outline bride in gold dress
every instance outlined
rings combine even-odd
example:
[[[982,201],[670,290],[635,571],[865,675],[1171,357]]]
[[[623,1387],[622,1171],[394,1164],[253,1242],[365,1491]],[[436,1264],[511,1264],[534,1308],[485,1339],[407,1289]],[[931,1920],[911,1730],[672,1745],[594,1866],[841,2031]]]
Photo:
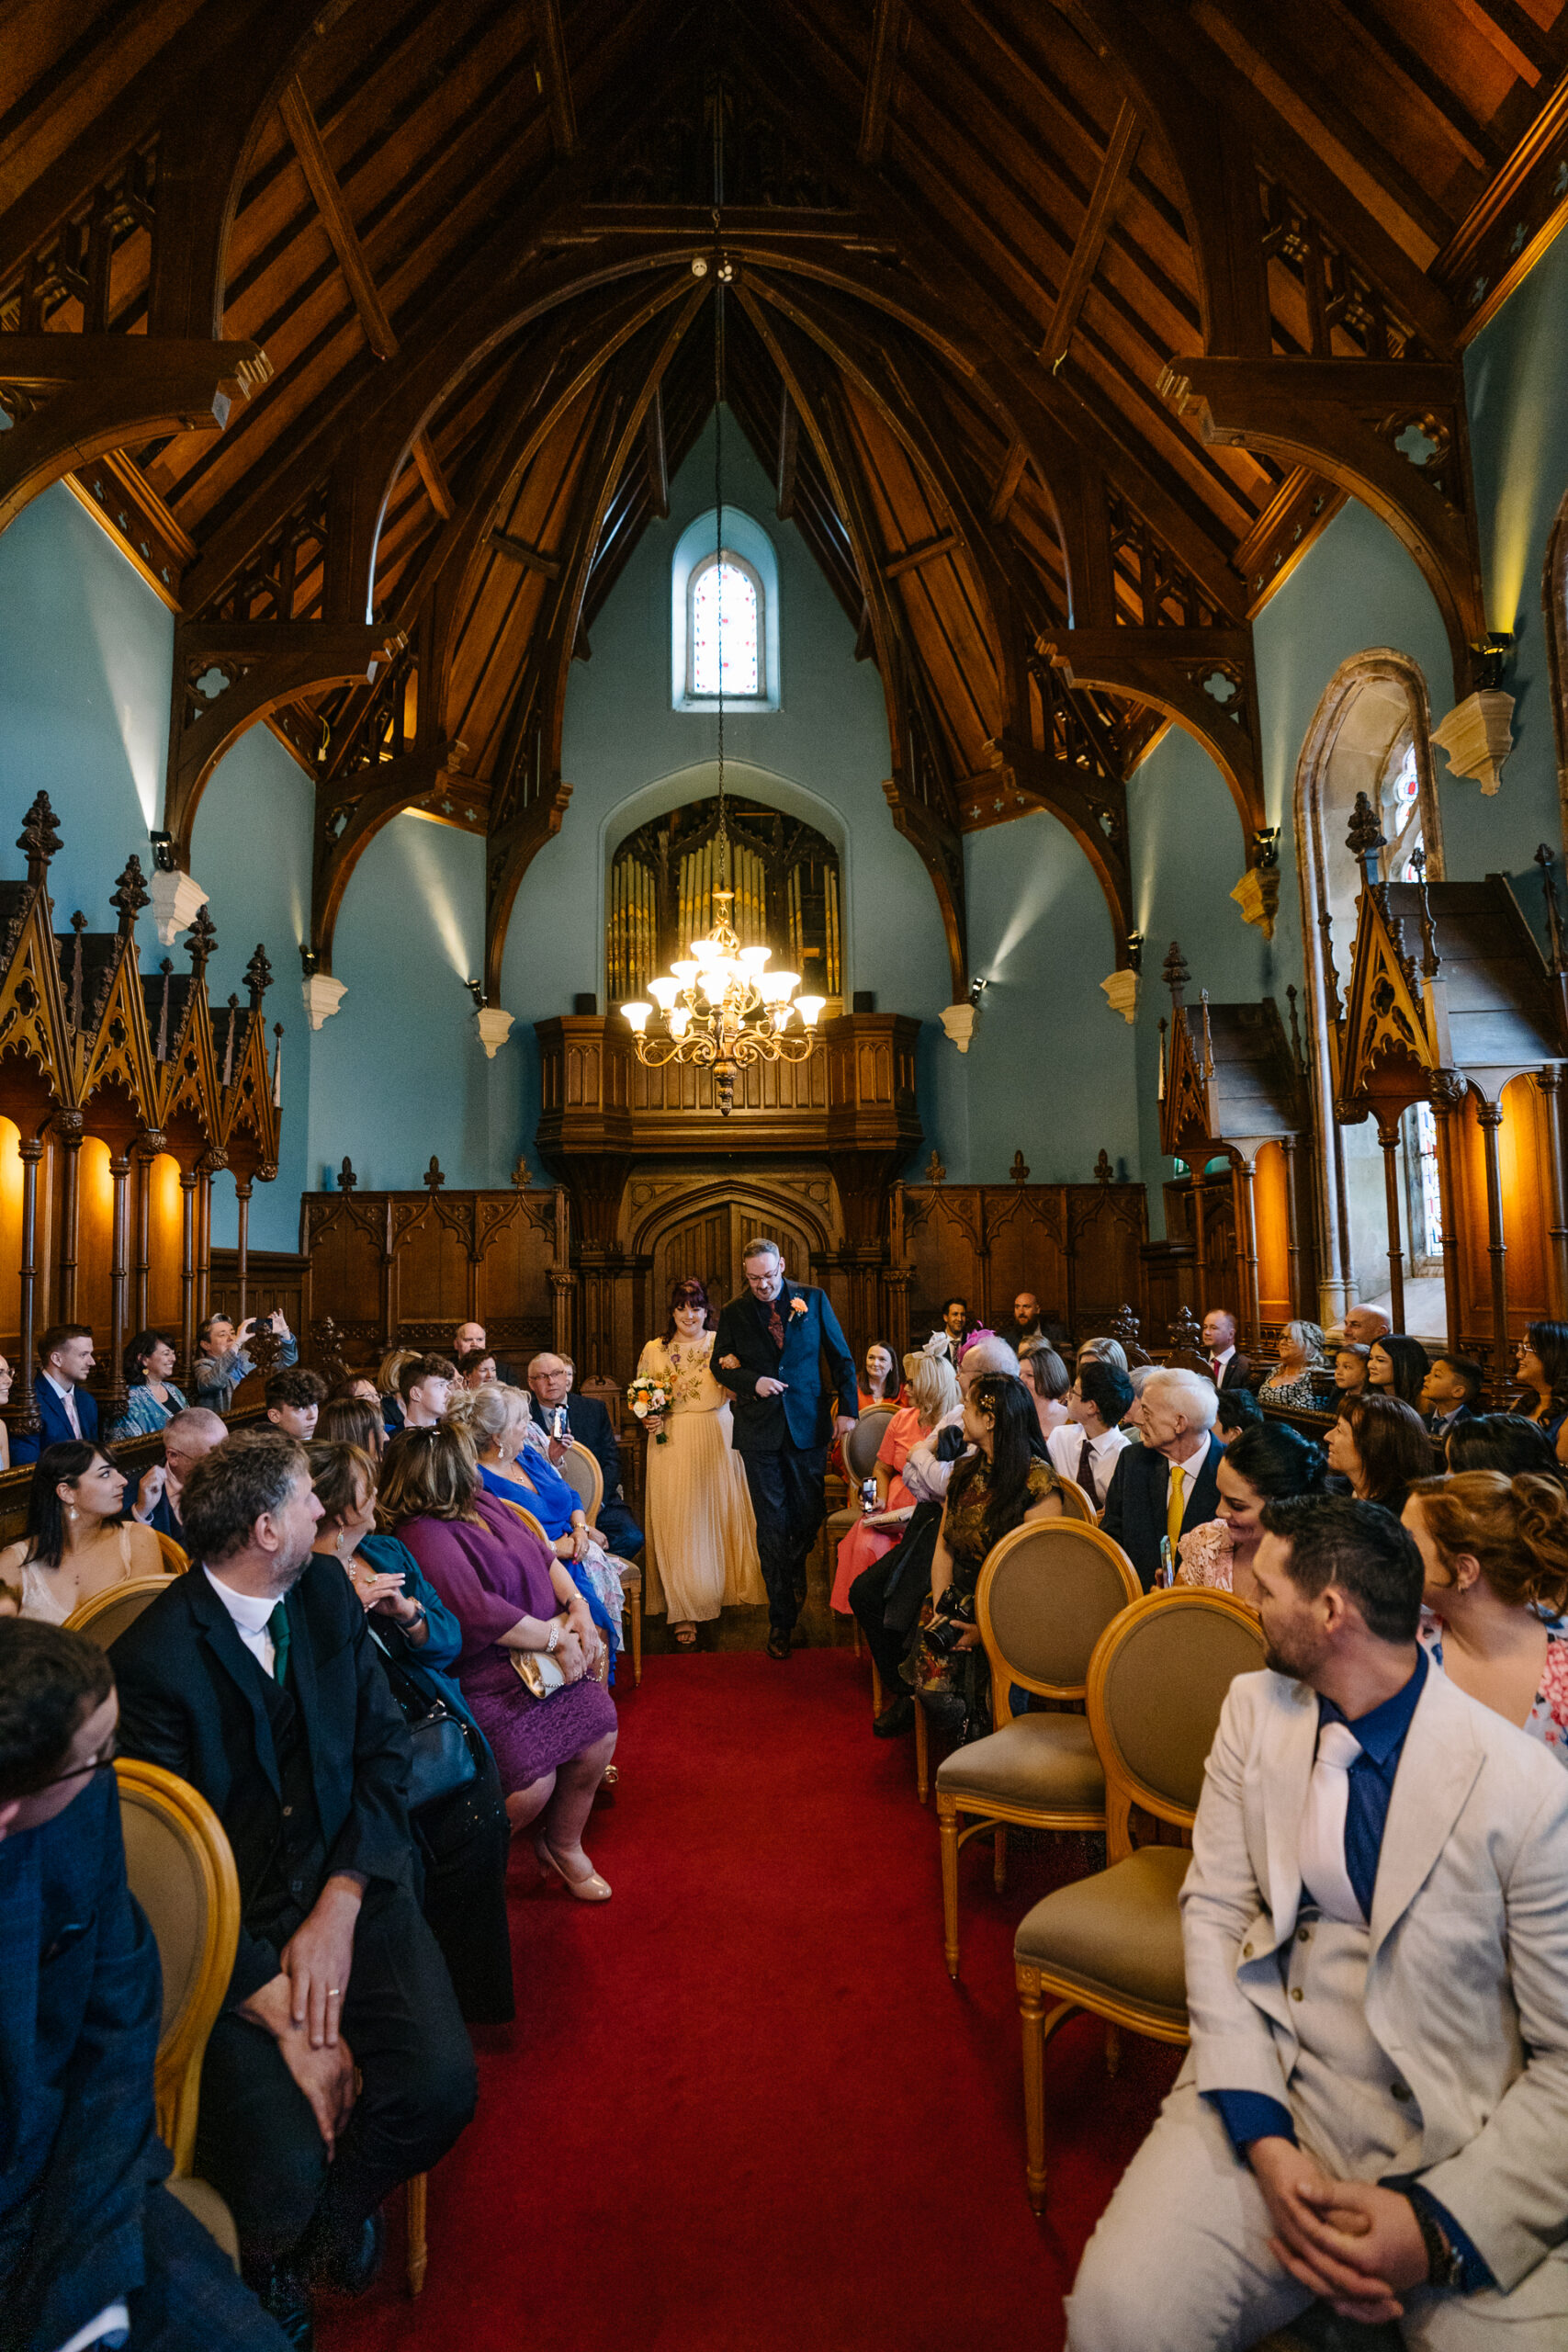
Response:
[[[731,1449],[731,1416],[728,1393],[708,1368],[716,1333],[706,1327],[709,1309],[705,1287],[694,1278],[673,1285],[667,1334],[646,1344],[638,1363],[637,1376],[657,1375],[666,1385],[672,1400],[667,1413],[647,1419],[645,1492],[645,1607],[653,1613],[667,1609],[679,1646],[694,1647],[697,1623],[716,1620],[724,1605],[764,1604],[766,1598],[756,1545],[754,1518],[742,1464]]]

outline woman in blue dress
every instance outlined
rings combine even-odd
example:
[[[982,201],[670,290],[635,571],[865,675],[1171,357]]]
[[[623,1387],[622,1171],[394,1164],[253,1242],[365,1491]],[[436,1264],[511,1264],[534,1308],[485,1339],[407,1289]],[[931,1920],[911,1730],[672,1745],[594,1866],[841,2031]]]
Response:
[[[527,1394],[502,1383],[486,1383],[478,1388],[452,1395],[446,1418],[465,1430],[475,1447],[481,1480],[488,1492],[531,1513],[587,1600],[594,1623],[609,1642],[611,1682],[620,1643],[623,1600],[619,1570],[601,1532],[590,1527],[581,1497],[550,1461],[543,1444],[532,1443],[529,1433],[535,1428]]]

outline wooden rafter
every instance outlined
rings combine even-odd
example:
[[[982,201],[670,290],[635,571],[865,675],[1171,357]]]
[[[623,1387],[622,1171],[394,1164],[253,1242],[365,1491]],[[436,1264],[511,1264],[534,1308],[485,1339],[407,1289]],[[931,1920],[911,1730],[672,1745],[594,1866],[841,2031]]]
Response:
[[[1086,294],[1099,266],[1105,241],[1111,226],[1135,158],[1143,126],[1136,108],[1130,101],[1123,101],[1113,125],[1048,331],[1040,347],[1040,358],[1049,368],[1055,368],[1067,353]]]
[[[560,15],[559,0],[534,0],[541,52],[541,67],[553,141],[558,157],[569,158],[577,147],[577,120]]]
[[[857,153],[861,164],[873,168],[880,164],[883,159],[891,100],[898,69],[898,51],[905,23],[904,0],[875,0],[869,69],[867,74]]]

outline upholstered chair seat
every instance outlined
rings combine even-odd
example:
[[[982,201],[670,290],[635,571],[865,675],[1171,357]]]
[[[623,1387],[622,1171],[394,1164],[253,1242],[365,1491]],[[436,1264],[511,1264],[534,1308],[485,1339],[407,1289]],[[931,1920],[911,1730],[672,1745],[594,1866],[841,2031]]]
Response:
[[[1103,1816],[1104,1776],[1086,1718],[1077,1715],[1032,1713],[1017,1718],[989,1736],[959,1748],[939,1766],[936,1777],[938,1795],[996,1797],[1022,1806],[1034,1805],[1049,1809],[1075,1808]]]
[[[1034,1906],[1021,1926],[1014,1943],[1017,1962],[1050,1972],[1054,1990],[1101,1995],[1154,2011],[1180,2034],[1186,2030],[1185,1979],[1178,1897],[1191,1858],[1186,1847],[1155,1846],[1142,1848],[1107,1871],[1062,1887]]]

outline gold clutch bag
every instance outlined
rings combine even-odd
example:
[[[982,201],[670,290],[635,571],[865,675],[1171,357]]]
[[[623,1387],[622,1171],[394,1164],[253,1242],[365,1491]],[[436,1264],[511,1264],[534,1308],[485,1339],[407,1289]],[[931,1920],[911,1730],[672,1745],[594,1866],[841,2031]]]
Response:
[[[514,1670],[527,1690],[536,1699],[544,1699],[565,1686],[567,1679],[564,1668],[556,1656],[550,1653],[510,1651],[508,1655]]]

